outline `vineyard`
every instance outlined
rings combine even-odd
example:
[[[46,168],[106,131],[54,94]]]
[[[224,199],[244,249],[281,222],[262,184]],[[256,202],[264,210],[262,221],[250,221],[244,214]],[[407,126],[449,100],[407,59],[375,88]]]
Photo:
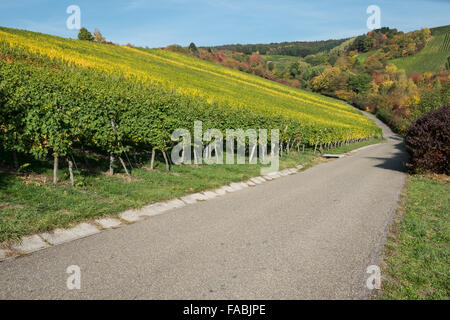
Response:
[[[444,68],[447,58],[450,54],[450,27],[448,26],[432,29],[432,38],[421,51],[414,55],[402,58],[392,60],[391,62],[401,69],[404,69],[410,75],[414,72],[421,74],[428,72],[436,72]]]
[[[13,154],[15,159],[17,153],[29,154],[38,159],[53,157],[57,168],[58,158],[67,157],[69,167],[73,165],[70,156],[72,150],[89,150],[109,157],[112,169],[117,159],[127,172],[124,159],[130,151],[137,152],[161,150],[164,156],[176,144],[169,138],[175,128],[193,129],[193,121],[200,120],[204,122],[203,129],[214,128],[224,131],[228,128],[257,128],[280,129],[282,144],[291,148],[302,144],[312,146],[337,144],[380,135],[380,130],[369,120],[346,104],[334,99],[284,86],[280,84],[204,61],[175,53],[157,49],[142,49],[67,39],[36,33],[5,28],[0,28],[0,147]]]

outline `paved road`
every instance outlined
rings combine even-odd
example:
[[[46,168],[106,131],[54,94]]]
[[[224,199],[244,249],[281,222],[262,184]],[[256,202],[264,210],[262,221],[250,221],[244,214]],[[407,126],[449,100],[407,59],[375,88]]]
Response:
[[[347,299],[369,297],[365,286],[367,266],[378,263],[380,254],[405,178],[403,164],[405,157],[401,140],[381,123],[389,142],[367,148],[342,159],[321,164],[306,171],[208,201],[184,207],[134,224],[54,247],[21,258],[0,263],[0,298],[60,298],[185,299]],[[70,265],[79,265],[82,273],[81,290],[66,290],[66,268]]]

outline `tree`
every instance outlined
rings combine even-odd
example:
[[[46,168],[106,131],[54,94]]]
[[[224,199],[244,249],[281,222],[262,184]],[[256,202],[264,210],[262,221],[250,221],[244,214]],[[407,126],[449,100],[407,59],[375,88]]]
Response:
[[[94,37],[92,35],[85,27],[81,28],[78,34],[78,38],[79,40],[94,41]]]
[[[332,67],[332,68],[327,69],[321,74],[313,78],[311,85],[312,90],[316,92],[329,92],[333,91],[331,87],[331,84],[336,77],[341,73],[340,69]]]
[[[194,43],[192,41],[189,46],[189,50],[192,54],[196,54],[198,53],[198,49]]]
[[[365,93],[369,91],[371,86],[370,85],[373,79],[370,75],[363,73],[364,74],[350,75],[349,80],[349,88],[353,91],[357,93]]]
[[[299,76],[300,72],[300,66],[298,62],[294,62],[289,66],[288,71],[290,75],[290,78],[295,79],[298,74]]]
[[[106,42],[106,40],[102,35],[100,31],[101,30],[95,29],[94,34],[94,40],[95,42],[104,43]]]
[[[338,59],[338,56],[336,55],[331,55],[330,57],[329,55],[328,62],[331,66],[334,66]]]
[[[367,57],[365,64],[365,68],[367,73],[370,74],[382,72],[384,69],[384,65],[382,61],[380,61],[380,59],[376,54],[372,54]]]
[[[356,50],[359,52],[365,52],[369,51],[372,46],[371,40],[366,35],[362,35],[357,37],[356,38],[350,46],[349,49],[350,51],[354,50]]]
[[[420,101],[415,110],[415,117],[417,118],[422,115],[429,112],[433,111],[439,108],[442,104],[442,99],[441,95],[440,88],[428,88],[423,90],[422,95],[421,93]]]

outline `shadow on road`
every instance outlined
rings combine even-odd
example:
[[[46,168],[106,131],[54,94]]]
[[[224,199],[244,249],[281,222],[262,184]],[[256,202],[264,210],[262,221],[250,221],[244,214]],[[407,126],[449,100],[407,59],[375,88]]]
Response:
[[[390,170],[402,172],[406,172],[406,164],[409,157],[405,149],[405,146],[402,137],[389,137],[389,139],[394,140],[400,141],[393,144],[395,148],[395,152],[394,152],[393,156],[385,158],[383,157],[366,157],[369,159],[374,159],[382,161],[382,162],[374,166],[376,167],[385,169]]]
[[[390,136],[389,139],[393,140],[402,141],[404,140],[400,137],[396,136]]]

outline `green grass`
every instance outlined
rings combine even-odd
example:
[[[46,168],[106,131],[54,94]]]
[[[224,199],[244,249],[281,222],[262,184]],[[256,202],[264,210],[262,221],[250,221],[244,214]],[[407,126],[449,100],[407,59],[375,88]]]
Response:
[[[260,165],[203,165],[198,167],[188,166],[173,166],[169,173],[165,172],[163,163],[158,162],[154,171],[149,171],[143,167],[149,164],[144,162],[142,167],[133,170],[130,178],[120,174],[113,176],[108,176],[100,172],[94,173],[83,170],[76,171],[75,180],[77,187],[73,188],[69,186],[67,169],[60,170],[60,184],[56,187],[51,184],[51,163],[42,163],[33,163],[27,170],[40,173],[18,175],[4,171],[0,171],[0,242],[15,240],[24,235],[52,230],[56,228],[67,227],[76,222],[84,221],[104,216],[112,216],[122,211],[133,208],[138,208],[151,203],[170,199],[191,193],[215,188],[232,182],[245,180],[251,177],[260,175]],[[293,152],[289,157],[283,156],[280,161],[280,170],[294,167],[299,164],[307,166],[313,165],[318,156],[308,149],[303,152],[297,153]],[[366,145],[381,142],[380,138],[357,143],[334,150],[326,150],[326,152],[346,152]],[[103,164],[97,162],[96,166],[106,171],[107,161]],[[80,165],[81,159],[75,160]]]
[[[353,42],[356,38],[357,37],[352,37],[354,38],[350,38],[339,45],[335,47],[330,50],[330,54],[336,54],[340,55],[342,53],[347,50],[347,49]]]
[[[387,242],[385,256],[385,266],[382,274],[384,278],[382,299],[450,299],[450,293],[450,202],[450,183],[429,178],[425,176],[415,175],[409,177],[405,202],[400,208],[399,214],[403,216],[401,220],[394,223],[392,233]]]
[[[414,55],[406,57],[391,60],[390,62],[397,66],[398,68],[403,69],[410,75],[416,72],[423,75],[426,72],[436,72],[445,66],[446,59],[450,54],[450,49],[449,45],[450,39],[450,32],[439,32],[441,33],[436,33],[422,50]]]
[[[368,56],[376,53],[378,51],[368,51],[370,52],[361,53],[357,54],[355,58],[362,64],[365,64],[366,61]]]
[[[286,66],[299,61],[299,57],[280,55],[261,55],[261,58],[266,62],[272,61],[273,62],[275,66],[277,66],[281,65]]]

